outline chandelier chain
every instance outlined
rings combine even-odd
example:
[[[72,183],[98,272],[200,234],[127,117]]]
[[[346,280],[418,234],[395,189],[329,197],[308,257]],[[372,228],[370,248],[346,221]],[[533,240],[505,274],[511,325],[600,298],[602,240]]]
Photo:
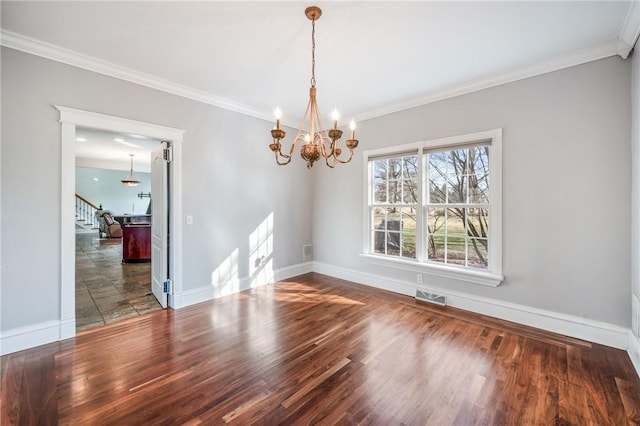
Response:
[[[315,71],[315,19],[312,19],[312,69],[311,86],[314,87],[316,86]]]

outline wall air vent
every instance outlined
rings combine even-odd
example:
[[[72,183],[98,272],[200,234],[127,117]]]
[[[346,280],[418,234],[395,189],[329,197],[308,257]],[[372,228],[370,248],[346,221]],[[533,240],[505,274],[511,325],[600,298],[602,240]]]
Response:
[[[417,300],[442,306],[446,306],[446,296],[427,292],[422,290],[416,290],[415,300]]]
[[[310,244],[308,245],[303,245],[303,261],[311,261],[313,258],[313,252],[312,245]]]

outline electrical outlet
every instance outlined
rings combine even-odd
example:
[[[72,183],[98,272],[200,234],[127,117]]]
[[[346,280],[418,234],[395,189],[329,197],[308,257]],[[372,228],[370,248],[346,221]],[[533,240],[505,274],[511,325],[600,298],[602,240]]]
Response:
[[[190,225],[193,224],[193,216],[191,215],[187,215],[186,218],[186,224]]]
[[[423,282],[423,278],[422,274],[417,274],[417,282],[418,284],[422,284]]]

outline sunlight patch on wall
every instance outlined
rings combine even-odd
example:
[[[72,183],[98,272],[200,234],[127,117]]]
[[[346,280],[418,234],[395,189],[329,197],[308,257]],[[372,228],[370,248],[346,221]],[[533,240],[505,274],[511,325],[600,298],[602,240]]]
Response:
[[[249,261],[249,265],[250,287],[254,288],[274,281],[273,254],[273,212],[271,212],[258,226],[251,234],[249,238],[249,246],[250,250]]]
[[[216,293],[218,297],[238,292],[240,289],[240,284],[238,274],[238,247],[231,252],[231,254],[211,273],[211,285],[217,289]]]

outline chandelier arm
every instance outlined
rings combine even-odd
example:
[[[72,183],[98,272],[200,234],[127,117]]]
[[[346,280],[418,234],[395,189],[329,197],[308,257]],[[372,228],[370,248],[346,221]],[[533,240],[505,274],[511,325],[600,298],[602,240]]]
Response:
[[[321,150],[322,154],[325,159],[328,158],[332,157],[334,152],[334,147],[335,145],[331,139],[331,138],[326,135],[326,131],[324,131],[325,135],[321,135]],[[327,154],[327,145],[329,146],[328,150],[330,151]]]
[[[280,161],[278,152],[276,152],[275,155],[276,163],[279,165],[285,165],[289,164],[291,160],[291,156],[282,156],[288,160],[284,161]]]
[[[311,99],[310,99],[302,119],[298,128],[299,130],[290,147],[289,154],[284,154],[280,148],[279,155],[290,160],[286,161],[288,162],[281,164],[279,161],[278,164],[282,165],[287,164],[290,162],[297,144],[300,140],[303,144],[305,142],[302,129],[304,125],[305,119],[308,114],[311,104]]]
[[[313,107],[312,104],[315,103],[315,97],[310,94],[310,98],[305,111],[302,118],[299,126],[298,127],[298,136],[302,133],[307,116],[309,116],[310,122],[310,133],[312,129],[312,126],[311,128],[312,122],[311,118],[310,111],[313,111]],[[314,91],[310,89],[310,93]]]
[[[333,168],[334,168],[336,164],[335,157],[336,156],[328,156],[326,157],[325,158],[325,162],[328,167]],[[332,158],[334,159],[333,163],[330,163],[330,159]]]
[[[321,137],[321,144],[322,146],[321,151],[322,155],[325,159],[334,155],[334,144],[331,143],[332,141],[328,135],[327,128],[324,123],[319,113],[317,107],[315,111],[316,113],[316,120],[318,121],[321,131],[319,132]],[[328,142],[330,151],[328,154],[325,145]]]
[[[353,156],[354,152],[354,150],[352,149],[348,150],[350,151],[348,159],[344,160],[341,160],[336,154],[334,157],[337,162],[343,164],[350,162]]]

